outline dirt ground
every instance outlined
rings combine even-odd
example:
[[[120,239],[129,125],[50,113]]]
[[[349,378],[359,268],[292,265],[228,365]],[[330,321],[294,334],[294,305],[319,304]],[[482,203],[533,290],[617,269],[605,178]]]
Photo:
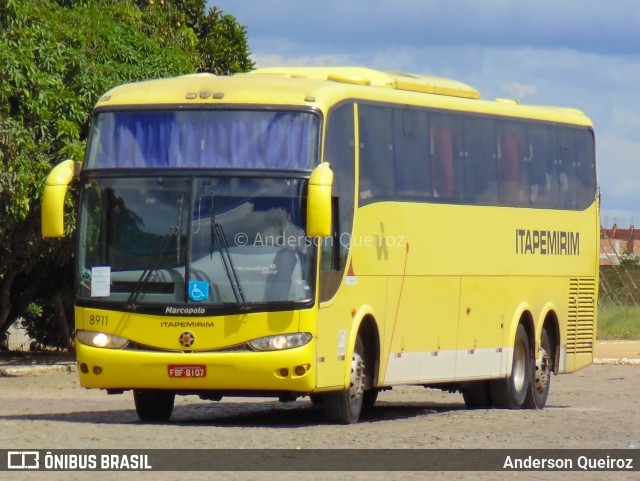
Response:
[[[273,448],[292,449],[421,448],[484,449],[495,448],[596,449],[625,449],[640,445],[640,365],[594,365],[576,373],[554,377],[547,406],[543,411],[467,410],[460,395],[416,387],[401,387],[381,394],[375,407],[354,426],[327,425],[321,412],[306,400],[283,404],[270,399],[224,399],[218,403],[202,401],[195,397],[178,397],[171,422],[159,424],[140,423],[135,413],[131,393],[110,397],[101,391],[81,389],[74,372],[52,371],[35,375],[0,378],[0,449],[134,449],[153,448],[168,449]],[[308,472],[296,473],[206,472],[197,474],[198,479],[350,479],[555,479],[603,479],[603,473],[501,472],[469,473],[393,472]],[[83,479],[151,479],[155,481],[185,479],[182,472],[135,473],[68,473],[60,472],[14,473],[0,472],[0,479]],[[608,479],[638,479],[636,473],[605,473]]]

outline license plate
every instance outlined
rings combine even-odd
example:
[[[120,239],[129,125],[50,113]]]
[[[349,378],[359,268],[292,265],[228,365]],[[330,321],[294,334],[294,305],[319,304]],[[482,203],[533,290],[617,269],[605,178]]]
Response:
[[[199,378],[206,377],[206,365],[168,365],[168,373],[169,377],[174,378]]]

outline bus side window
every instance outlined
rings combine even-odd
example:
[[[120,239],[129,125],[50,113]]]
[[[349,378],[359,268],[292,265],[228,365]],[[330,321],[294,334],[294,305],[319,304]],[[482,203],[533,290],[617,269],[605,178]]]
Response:
[[[529,188],[526,170],[522,168],[521,163],[525,156],[524,144],[525,146],[524,129],[521,125],[514,122],[500,122],[498,137],[498,159],[501,199],[501,203],[505,205],[519,205],[528,204],[528,200],[527,195]]]
[[[360,174],[359,178],[360,184],[359,193],[362,206],[372,202],[392,199],[394,195],[394,160],[393,137],[393,112],[391,108],[367,105],[360,105],[359,110],[360,154]]]
[[[446,127],[441,127],[437,136],[439,149],[436,151],[439,153],[436,164],[440,169],[439,174],[440,196],[444,199],[451,199],[453,195],[453,185],[454,181],[453,166],[453,143],[451,131]]]
[[[559,176],[560,198],[560,208],[576,208],[576,169],[577,165],[575,153],[575,138],[573,129],[563,127],[558,130],[558,156]]]
[[[433,114],[431,118],[430,137],[430,147],[432,166],[433,188],[433,197],[445,201],[455,201],[460,194],[462,181],[462,162],[459,158],[460,148],[459,142],[460,132],[460,119],[447,115]]]
[[[320,301],[330,300],[338,290],[346,265],[350,243],[345,240],[345,234],[351,234],[354,210],[355,174],[354,106],[351,102],[337,107],[329,113],[325,142],[325,161],[329,162],[334,173],[333,190],[333,237],[325,239],[322,244],[321,253]]]
[[[576,139],[577,179],[577,205],[579,209],[583,209],[587,207],[594,201],[596,192],[595,146],[593,132],[588,129],[583,129],[575,131]]]
[[[407,199],[424,200],[427,196],[428,186],[430,182],[428,174],[427,141],[427,112],[413,109],[403,108],[394,110],[394,127],[395,187],[395,197],[401,199]]]
[[[470,117],[465,119],[463,131],[464,139],[464,170],[465,184],[464,189],[466,201],[471,204],[484,205],[496,205],[498,201],[498,188],[495,145],[495,123],[494,119]]]
[[[558,191],[557,168],[555,150],[555,128],[544,125],[532,125],[527,127],[529,150],[528,155],[529,165],[528,170],[530,183],[531,203],[537,206],[551,208],[557,207],[558,203]]]

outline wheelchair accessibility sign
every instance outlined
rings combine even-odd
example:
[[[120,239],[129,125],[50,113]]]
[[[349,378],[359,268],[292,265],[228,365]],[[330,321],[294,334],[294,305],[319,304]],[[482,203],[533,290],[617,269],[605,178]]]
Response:
[[[193,301],[206,301],[209,297],[209,284],[204,281],[189,281],[188,289],[189,293],[189,298]]]

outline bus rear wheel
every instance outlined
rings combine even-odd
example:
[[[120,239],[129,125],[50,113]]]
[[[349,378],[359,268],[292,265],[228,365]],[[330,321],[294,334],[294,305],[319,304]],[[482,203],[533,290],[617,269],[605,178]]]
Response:
[[[519,324],[516,333],[513,354],[511,373],[507,378],[494,381],[491,384],[491,398],[495,407],[509,409],[518,409],[523,406],[529,389],[531,374],[531,363],[529,339],[523,324]]]
[[[551,351],[549,336],[545,328],[541,334],[541,344],[539,353],[534,365],[532,362],[532,373],[526,398],[524,403],[524,407],[530,409],[543,409],[546,403],[549,392],[551,380],[553,363],[550,355]]]
[[[176,394],[160,390],[134,390],[134,400],[136,411],[140,419],[144,421],[167,421],[170,417],[173,410]]]
[[[364,390],[363,399],[363,410],[369,410],[373,409],[378,397],[379,391],[375,389]]]
[[[486,409],[493,406],[491,395],[490,381],[479,381],[465,384],[461,390],[465,404],[470,409]]]
[[[351,362],[350,383],[348,389],[341,391],[328,393],[324,395],[324,403],[325,417],[330,421],[337,422],[343,424],[352,424],[358,422],[363,405],[366,382],[366,370],[363,345],[361,338],[358,336]]]

